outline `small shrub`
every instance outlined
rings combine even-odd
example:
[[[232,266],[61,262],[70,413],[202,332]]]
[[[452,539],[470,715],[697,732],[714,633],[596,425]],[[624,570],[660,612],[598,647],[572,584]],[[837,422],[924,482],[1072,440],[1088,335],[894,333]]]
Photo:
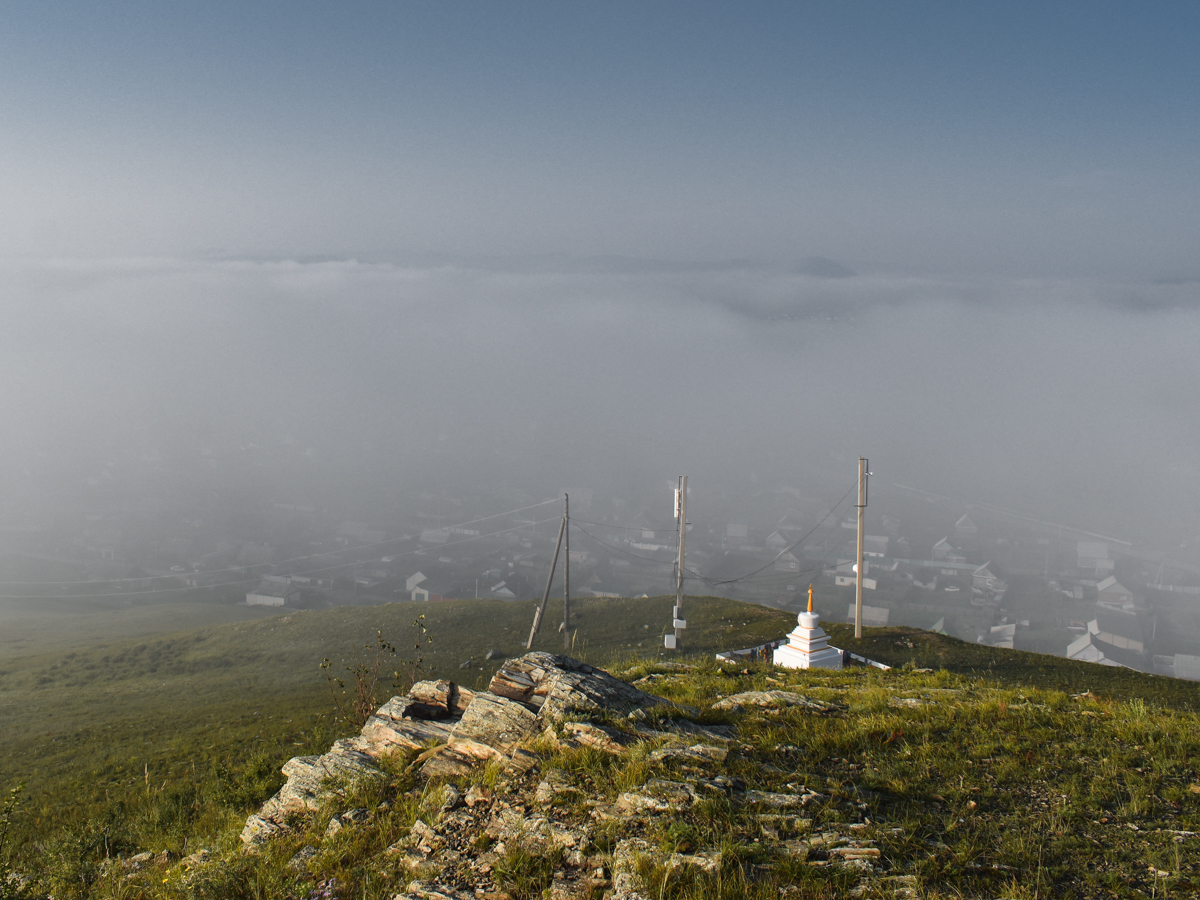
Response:
[[[9,866],[9,837],[14,818],[19,811],[21,803],[21,795],[25,784],[20,783],[9,790],[9,795],[0,814],[0,900],[16,900],[23,894],[21,876]]]
[[[541,897],[543,891],[551,885],[554,872],[560,861],[561,853],[543,856],[532,853],[522,845],[521,840],[514,840],[507,848],[506,852],[495,865],[495,872],[500,886],[512,896],[514,900],[534,900]]]
[[[333,675],[334,665],[328,657],[321,659],[320,668],[325,675],[334,705],[341,718],[357,727],[363,726],[380,705],[379,691],[388,678],[386,670],[391,663],[396,662],[396,667],[390,672],[392,690],[405,692],[419,679],[424,670],[424,649],[433,640],[425,625],[425,615],[421,614],[412,622],[413,642],[410,654],[397,662],[398,650],[394,644],[384,639],[380,630],[374,643],[364,645],[361,658],[344,667],[349,679]]]

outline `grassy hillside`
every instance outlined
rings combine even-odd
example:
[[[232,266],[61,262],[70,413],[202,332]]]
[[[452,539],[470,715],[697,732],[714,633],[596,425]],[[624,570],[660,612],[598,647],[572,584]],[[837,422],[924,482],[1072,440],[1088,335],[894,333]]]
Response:
[[[1011,685],[1031,685],[1074,693],[1091,692],[1103,698],[1122,700],[1140,698],[1168,707],[1185,710],[1200,710],[1200,683],[1109,667],[1042,654],[993,648],[918,629],[902,627],[866,628],[862,639],[854,639],[852,626],[834,624],[827,628],[835,645],[875,660],[897,667],[910,663],[915,666],[979,676]]]
[[[836,717],[756,717],[736,720],[744,749],[731,764],[730,775],[769,782],[785,776],[857,795],[895,873],[916,876],[932,896],[1119,896],[1200,890],[1191,834],[1200,829],[1200,721],[1195,684],[969,644],[909,629],[871,629],[856,643],[845,626],[830,626],[835,642],[906,670],[782,673],[762,664],[722,672],[711,652],[779,637],[795,622],[792,614],[713,598],[688,599],[689,653],[698,670],[654,680],[644,688],[707,709],[717,697],[742,690],[786,687],[840,704]],[[426,672],[481,688],[500,663],[483,661],[487,649],[519,655],[532,618],[533,603],[460,602],[294,613],[50,653],[11,655],[0,661],[0,790],[22,780],[29,784],[8,840],[18,869],[42,872],[57,896],[306,896],[307,889],[273,854],[256,861],[242,857],[236,836],[246,815],[279,787],[279,765],[289,756],[323,752],[335,738],[354,730],[335,720],[319,661],[326,656],[349,663],[378,630],[405,651],[414,618],[424,612],[433,643],[424,650]],[[650,659],[629,670],[631,655],[655,656],[673,599],[580,601],[574,655],[601,664],[620,657],[632,680],[654,669]],[[215,892],[166,865],[164,882],[135,879],[116,892],[106,857],[168,851],[177,859],[203,847],[229,863],[232,880]],[[397,883],[371,874],[381,865],[360,848],[331,855],[327,871],[357,896],[391,897]],[[837,896],[849,883],[841,872],[824,880],[805,877],[803,896]],[[831,803],[813,827],[838,827],[847,807]],[[550,614],[537,648],[561,650]],[[663,896],[690,896],[681,886],[663,883]],[[1032,890],[1021,878],[1035,869],[1041,873]],[[936,670],[914,675],[913,665]]]
[[[405,603],[285,614],[126,640],[113,639],[111,622],[91,645],[0,657],[0,786],[23,779],[42,816],[53,821],[58,806],[109,796],[133,783],[166,786],[222,759],[224,765],[275,768],[287,757],[325,742],[336,729],[328,685],[318,666],[324,656],[333,659],[336,671],[354,663],[379,632],[398,647],[400,661],[411,659],[415,617],[422,615],[432,641],[422,651],[425,676],[448,677],[475,688],[485,686],[500,663],[483,659],[489,649],[507,655],[522,653],[534,612],[533,602],[453,601],[430,604]],[[574,656],[605,661],[620,653],[656,653],[674,598],[641,600],[573,600]],[[688,600],[688,651],[704,653],[776,638],[790,627],[792,615],[714,597]],[[555,608],[549,609],[536,649],[562,650]],[[131,609],[122,622],[139,634],[168,615],[156,606],[139,619]]]
[[[122,642],[135,638],[147,639],[166,633],[257,620],[278,614],[278,610],[225,602],[213,602],[210,594],[195,600],[185,595],[184,599],[143,603],[135,605],[100,604],[94,601],[62,600],[0,600],[0,666],[8,659],[92,648],[99,643]]]

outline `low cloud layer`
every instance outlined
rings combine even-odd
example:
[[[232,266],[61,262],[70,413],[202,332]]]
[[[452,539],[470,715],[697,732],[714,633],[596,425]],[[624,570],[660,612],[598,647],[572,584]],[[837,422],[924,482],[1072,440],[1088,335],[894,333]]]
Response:
[[[895,481],[1138,540],[1194,541],[1200,529],[1200,425],[1191,413],[1200,383],[1200,359],[1193,347],[1200,320],[1200,285],[922,278],[867,274],[832,279],[750,262],[702,268],[552,261],[534,265],[403,267],[391,264],[144,260],[5,264],[3,354],[6,424],[0,448],[0,496],[12,515],[79,506],[87,479],[124,479],[130,489],[193,504],[214,492],[278,502],[303,497],[363,513],[431,491],[484,496],[499,484],[539,499],[574,485],[635,498],[686,471],[699,497],[734,499],[765,482],[838,495],[853,481],[855,456],[869,455],[881,490]],[[214,460],[240,459],[237,484],[213,480]]]

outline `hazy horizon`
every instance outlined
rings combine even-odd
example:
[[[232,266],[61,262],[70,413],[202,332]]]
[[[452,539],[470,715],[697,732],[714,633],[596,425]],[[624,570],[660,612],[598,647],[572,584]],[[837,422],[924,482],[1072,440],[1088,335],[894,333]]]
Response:
[[[12,10],[0,40],[1,114],[0,300],[5,314],[6,425],[0,455],[5,517],[21,520],[92,508],[97,486],[119,480],[130,497],[285,502],[309,494],[350,510],[400,503],[424,491],[504,491],[540,498],[576,485],[637,497],[684,471],[735,506],[761,480],[827,487],[853,477],[853,458],[868,454],[881,479],[1191,552],[1200,537],[1198,428],[1189,411],[1200,382],[1193,342],[1200,306],[1195,93],[1194,6],[1024,4],[982,10],[942,3],[598,6],[385,4],[178,7],[134,2],[100,10],[73,4]]]

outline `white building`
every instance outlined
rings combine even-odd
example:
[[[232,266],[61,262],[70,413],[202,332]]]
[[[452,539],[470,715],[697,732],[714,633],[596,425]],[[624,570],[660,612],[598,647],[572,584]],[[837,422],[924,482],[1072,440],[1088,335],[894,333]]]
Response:
[[[279,606],[294,605],[300,595],[300,590],[289,582],[265,579],[252,591],[247,593],[246,599],[247,605]]]

